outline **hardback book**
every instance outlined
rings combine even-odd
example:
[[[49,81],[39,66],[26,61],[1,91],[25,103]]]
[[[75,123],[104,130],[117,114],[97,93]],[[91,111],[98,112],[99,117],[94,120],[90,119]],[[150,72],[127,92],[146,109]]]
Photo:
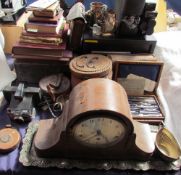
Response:
[[[57,46],[61,44],[63,41],[63,39],[59,37],[60,38],[56,37],[48,37],[32,36],[25,36],[21,35],[20,38],[19,42],[22,43],[38,44],[51,45],[57,45]]]
[[[58,33],[60,34],[52,33],[45,33],[37,32],[39,33],[35,32],[27,32],[25,29],[21,34],[21,36],[25,36],[36,37],[34,38],[38,37],[42,37],[46,38],[49,37],[47,38],[51,37],[56,38],[61,38],[63,31],[62,30]]]
[[[59,20],[57,24],[40,23],[33,23],[29,22],[25,23],[25,29],[27,32],[31,32],[38,33],[38,32],[43,33],[54,33],[59,34],[62,29],[63,31],[63,29],[65,22],[63,15]]]
[[[66,23],[63,25],[63,29],[59,31],[58,35],[57,33],[47,33],[37,32],[39,33],[35,32],[27,32],[26,30],[22,30],[24,31],[21,33],[21,35],[26,36],[31,36],[38,37],[36,36],[43,37],[52,37],[59,38],[63,38],[63,36],[67,35],[67,33],[69,29],[69,25],[70,24]]]
[[[34,2],[28,5],[30,6],[26,7],[28,10],[35,9],[45,9],[57,2],[57,0],[38,0]]]
[[[33,15],[39,17],[50,17],[51,18],[57,15],[62,9],[61,9],[58,0],[57,2],[53,4],[45,9],[41,10],[43,9],[34,9],[33,11]]]
[[[13,54],[12,57],[19,60],[47,60],[62,61],[69,61],[73,58],[73,54],[72,51],[68,50],[63,50],[62,53],[62,55],[58,56],[56,56],[52,55],[54,56],[40,55],[30,55],[24,54],[26,55],[21,55]]]
[[[63,54],[62,54],[65,49],[66,51],[66,43],[62,43],[62,44],[58,46],[54,46],[53,44],[53,46],[47,45],[47,46],[39,44],[29,44],[21,43],[17,43],[17,44],[13,46],[12,53],[16,55],[27,55],[44,56],[63,56]]]
[[[61,11],[59,14],[51,18],[45,17],[40,17],[34,16],[32,13],[29,17],[28,20],[30,23],[34,23],[32,22],[37,23],[46,23],[53,24],[57,24],[62,15]]]

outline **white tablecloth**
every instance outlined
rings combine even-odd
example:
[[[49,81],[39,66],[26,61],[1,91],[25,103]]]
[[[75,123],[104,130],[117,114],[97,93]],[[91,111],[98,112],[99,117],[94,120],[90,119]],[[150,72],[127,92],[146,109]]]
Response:
[[[7,63],[7,61],[3,50],[4,46],[4,39],[3,35],[1,31],[1,28],[0,31],[0,91],[6,86],[12,82],[16,77],[15,73],[11,71]]]
[[[161,99],[161,101],[163,105],[166,117],[166,122],[165,120],[166,125],[174,134],[180,143],[181,145],[181,128],[180,130],[181,124],[181,31],[172,31],[168,32],[158,33],[154,34],[157,40],[157,45],[154,53],[160,60],[164,61],[164,66],[158,90],[158,93]]]

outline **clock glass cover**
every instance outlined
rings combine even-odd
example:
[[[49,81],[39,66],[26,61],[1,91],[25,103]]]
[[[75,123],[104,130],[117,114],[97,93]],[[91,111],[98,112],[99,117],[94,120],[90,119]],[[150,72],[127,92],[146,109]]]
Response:
[[[72,128],[74,138],[79,142],[85,145],[93,147],[104,147],[111,146],[119,142],[124,138],[126,129],[124,123],[108,117],[100,116],[102,117],[96,117],[85,120],[74,125],[73,130]]]

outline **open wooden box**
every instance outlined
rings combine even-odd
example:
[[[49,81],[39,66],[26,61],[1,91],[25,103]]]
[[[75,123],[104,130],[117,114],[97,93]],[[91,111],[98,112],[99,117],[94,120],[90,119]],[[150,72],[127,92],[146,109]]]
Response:
[[[154,124],[159,124],[164,121],[164,117],[158,97],[156,93],[163,67],[163,62],[156,60],[138,60],[134,59],[124,60],[122,59],[114,61],[114,59],[113,59],[115,71],[113,76],[114,80],[121,84],[125,89],[127,93],[130,105],[131,112],[134,119],[141,122],[145,123]]]

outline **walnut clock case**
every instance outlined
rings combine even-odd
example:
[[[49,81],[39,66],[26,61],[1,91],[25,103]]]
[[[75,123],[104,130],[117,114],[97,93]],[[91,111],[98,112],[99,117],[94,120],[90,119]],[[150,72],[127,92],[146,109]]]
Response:
[[[85,159],[115,159],[126,160],[131,159],[148,160],[152,154],[155,148],[149,126],[147,124],[143,124],[133,121],[130,112],[127,96],[123,88],[117,83],[111,80],[102,78],[97,78],[95,79],[90,79],[82,82],[75,86],[70,95],[69,100],[65,106],[62,115],[58,118],[49,119],[40,121],[39,127],[34,139],[34,147],[38,156],[43,157],[58,157],[62,158]]]

